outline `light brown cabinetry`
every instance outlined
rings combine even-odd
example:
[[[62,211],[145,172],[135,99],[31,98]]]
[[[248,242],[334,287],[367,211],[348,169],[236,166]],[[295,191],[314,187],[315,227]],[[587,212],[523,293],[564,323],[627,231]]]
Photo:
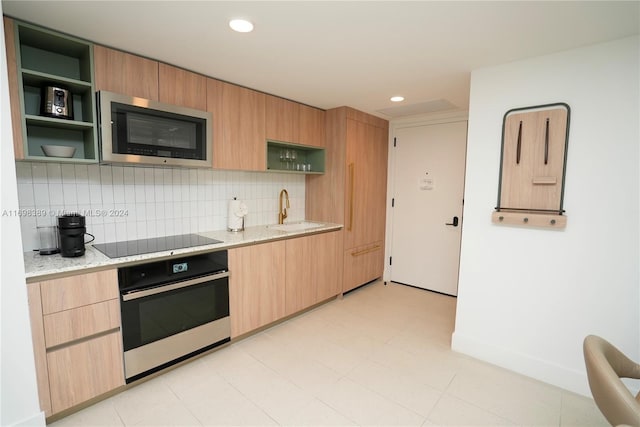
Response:
[[[159,67],[159,101],[174,105],[206,111],[207,107],[207,79],[205,76],[198,74],[166,64],[160,62]]]
[[[14,22],[11,18],[4,17],[5,46],[6,50],[9,91],[12,124],[12,128],[14,151],[14,155],[16,159],[24,159],[23,134],[21,125],[22,121],[21,113],[19,87],[18,69],[17,65],[16,48]]]
[[[347,249],[344,254],[344,267],[343,290],[345,292],[370,281],[374,279],[382,276],[384,268],[384,251],[383,240],[372,243]]]
[[[265,126],[265,94],[249,89],[212,79],[207,79],[207,111],[213,112],[213,156],[214,168],[237,170],[245,170],[264,171],[266,167]]]
[[[344,272],[343,290],[347,291],[369,281],[382,276],[384,268],[384,238],[385,232],[386,206],[387,155],[388,128],[386,124],[367,118],[363,120],[355,118],[347,118],[346,139],[346,166],[347,164],[344,246]]]
[[[29,283],[27,287],[28,302],[33,345],[35,362],[37,384],[40,408],[48,416],[52,415],[52,411],[48,371],[47,364],[45,339],[40,287],[40,283]]]
[[[266,95],[266,139],[273,141],[277,141],[288,142],[311,146],[325,147],[325,122],[324,118],[325,112],[322,110],[275,96]]]
[[[267,243],[228,250],[229,271],[231,272],[229,291],[231,327],[231,339],[273,322],[283,317],[285,312],[285,241]]]
[[[124,385],[123,355],[116,269],[28,284],[28,293],[40,403],[46,416],[50,416],[108,392]]]
[[[286,283],[285,314],[290,315],[334,296],[341,292],[339,281],[341,258],[338,250],[339,232],[332,232],[286,240]]]
[[[343,270],[342,291],[345,292],[374,279],[381,277],[384,269],[384,245],[386,210],[386,194],[388,131],[388,122],[384,120],[347,107],[342,107],[326,111],[327,167],[323,176],[307,176],[306,199],[306,216],[312,220],[336,222],[344,224],[342,235]]]
[[[157,101],[159,100],[159,62],[94,44],[94,58],[95,86],[97,91],[104,90]]]
[[[119,328],[120,324],[120,317],[119,304],[117,299],[110,300],[96,303],[54,313],[44,316],[45,343],[47,348],[52,347],[110,330]]]
[[[56,413],[86,401],[124,385],[124,380],[121,344],[121,338],[119,333],[112,333],[47,352],[47,360],[51,393],[52,411]]]
[[[127,95],[205,111],[207,106],[207,77],[173,66],[124,52],[97,45],[94,48],[95,74],[95,81],[96,91],[104,90]]]
[[[321,147],[325,147],[325,111],[316,108],[301,104],[299,104],[299,143],[305,145]]]
[[[298,142],[298,134],[299,130],[298,117],[298,104],[283,98],[267,95],[266,98],[266,138],[270,140],[289,142]]]
[[[232,249],[228,250],[229,269],[231,273],[229,290],[231,327],[231,339],[236,338],[335,296],[340,293],[341,259],[340,245],[341,237],[339,232],[328,232],[308,236]]]

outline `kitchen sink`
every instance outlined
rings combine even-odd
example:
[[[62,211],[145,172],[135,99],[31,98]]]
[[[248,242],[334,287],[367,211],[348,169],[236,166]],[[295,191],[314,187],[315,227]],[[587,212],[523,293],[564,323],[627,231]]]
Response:
[[[296,231],[302,231],[315,228],[323,227],[324,225],[323,223],[319,223],[306,221],[297,222],[271,225],[266,227],[275,230],[291,232]]]

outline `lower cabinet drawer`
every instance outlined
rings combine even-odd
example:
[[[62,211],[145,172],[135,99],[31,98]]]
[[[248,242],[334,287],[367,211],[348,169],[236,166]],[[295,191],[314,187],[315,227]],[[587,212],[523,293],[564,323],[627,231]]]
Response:
[[[121,334],[119,331],[48,352],[47,357],[52,408],[52,413],[57,413],[124,385],[123,355]]]
[[[46,348],[49,348],[120,327],[120,318],[119,303],[117,299],[89,305],[44,316],[44,327]]]
[[[384,246],[382,242],[377,242],[346,250],[344,256],[344,269],[343,292],[346,292],[370,281],[378,278],[383,275],[384,265]]]
[[[75,308],[112,299],[119,298],[117,270],[115,269],[96,272],[50,280],[40,282],[42,303],[42,310],[45,315],[61,311]]]

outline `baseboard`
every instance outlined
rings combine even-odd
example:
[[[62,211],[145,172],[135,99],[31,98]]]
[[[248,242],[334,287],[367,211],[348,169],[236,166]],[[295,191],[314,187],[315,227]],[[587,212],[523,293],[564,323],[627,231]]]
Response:
[[[42,427],[46,426],[45,413],[41,411],[41,412],[35,414],[30,417],[14,423],[9,426],[16,427]]]
[[[514,352],[509,349],[488,344],[454,332],[452,339],[452,349],[456,351],[504,368],[538,380],[584,396],[591,397],[586,372],[573,370],[543,360],[537,359],[525,354]]]

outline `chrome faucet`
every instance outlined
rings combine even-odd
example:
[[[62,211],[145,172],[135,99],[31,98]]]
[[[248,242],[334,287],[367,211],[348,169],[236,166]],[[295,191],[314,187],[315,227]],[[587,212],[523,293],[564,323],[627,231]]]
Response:
[[[288,218],[287,217],[287,213],[286,209],[291,207],[290,206],[289,197],[288,193],[286,189],[282,189],[279,196],[279,209],[278,224],[283,224],[284,219]],[[285,196],[286,206],[287,207],[283,207],[283,195]]]

